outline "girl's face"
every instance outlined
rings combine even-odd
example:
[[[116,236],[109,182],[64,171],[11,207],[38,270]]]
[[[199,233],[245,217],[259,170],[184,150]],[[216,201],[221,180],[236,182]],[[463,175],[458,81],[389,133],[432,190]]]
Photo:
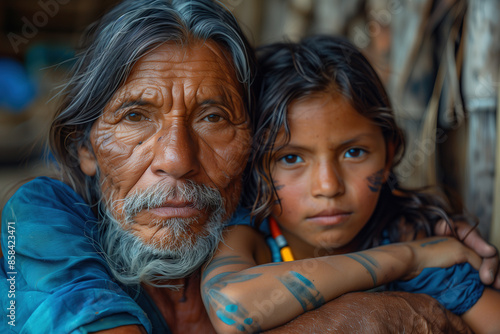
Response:
[[[273,214],[281,225],[282,231],[292,250],[296,259],[325,255],[325,249],[332,253],[353,251],[349,244],[369,220],[376,206],[381,188],[389,169],[387,161],[385,141],[380,127],[358,113],[344,97],[323,93],[312,95],[294,102],[289,106],[288,115],[291,137],[287,145],[275,153],[271,172],[282,208],[276,204],[273,209]],[[285,139],[283,130],[277,137],[277,144],[283,143]]]

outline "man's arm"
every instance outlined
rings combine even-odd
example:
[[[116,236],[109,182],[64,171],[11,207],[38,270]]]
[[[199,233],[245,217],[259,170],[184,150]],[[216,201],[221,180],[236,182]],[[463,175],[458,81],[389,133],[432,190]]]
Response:
[[[465,222],[458,221],[454,223],[456,235],[466,245],[472,249],[483,259],[479,271],[480,277],[483,284],[488,285],[492,285],[493,288],[500,289],[500,271],[498,250],[493,246],[487,243],[480,235],[478,230]],[[446,235],[453,235],[453,233],[445,221],[441,220],[435,225],[435,234],[443,236]]]
[[[307,312],[281,327],[266,332],[271,334],[340,333],[402,333],[465,333],[473,333],[460,318],[442,307],[435,299],[423,294],[413,294],[405,292],[356,292],[346,294],[330,302],[315,310]]]
[[[89,206],[69,187],[58,181],[47,178],[37,178],[21,187],[12,197],[2,210],[2,245],[4,254],[9,254],[9,244],[13,248],[11,264],[4,258],[0,266],[0,289],[8,283],[6,278],[15,275],[16,330],[28,332],[70,332],[91,324],[101,324],[104,319],[117,322],[122,325],[142,324],[146,327],[150,324],[142,309],[111,277],[105,261],[97,252],[94,246],[95,242],[91,237],[96,226],[95,218]],[[1,303],[10,303],[9,294],[0,295]]]

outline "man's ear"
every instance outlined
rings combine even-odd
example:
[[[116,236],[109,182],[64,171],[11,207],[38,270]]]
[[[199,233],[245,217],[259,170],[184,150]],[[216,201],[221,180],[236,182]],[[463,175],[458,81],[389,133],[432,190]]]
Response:
[[[93,152],[86,147],[85,146],[81,146],[78,150],[78,154],[80,163],[80,167],[84,174],[91,177],[96,175],[97,167],[97,162]]]

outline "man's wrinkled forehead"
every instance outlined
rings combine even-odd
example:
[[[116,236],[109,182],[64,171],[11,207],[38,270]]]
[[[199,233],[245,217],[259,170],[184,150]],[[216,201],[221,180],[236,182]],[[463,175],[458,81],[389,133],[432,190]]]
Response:
[[[219,67],[229,72],[233,75],[233,67],[231,55],[221,46],[215,42],[208,40],[208,41],[174,42],[166,42],[156,47],[149,52],[142,56],[140,60],[151,62],[165,62],[170,63],[172,67],[189,70],[193,68],[192,64],[199,61],[206,63],[211,68],[212,66]]]
[[[125,82],[114,95],[108,106],[113,109],[130,101],[146,100],[157,107],[173,103],[173,99],[183,99],[188,103],[200,103],[204,100],[212,98],[224,100],[229,100],[233,103],[242,104],[243,88],[236,75],[230,54],[213,41],[199,41],[183,44],[170,42],[162,44],[138,60]]]

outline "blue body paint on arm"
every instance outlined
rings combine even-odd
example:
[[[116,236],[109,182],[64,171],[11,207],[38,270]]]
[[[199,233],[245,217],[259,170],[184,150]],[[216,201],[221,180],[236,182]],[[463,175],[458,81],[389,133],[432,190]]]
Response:
[[[318,307],[322,305],[325,301],[322,295],[316,288],[312,282],[298,272],[291,271],[291,272],[278,278],[283,285],[288,289],[300,304],[305,312]]]
[[[209,273],[216,269],[226,265],[239,264],[250,264],[247,262],[242,260],[241,261],[239,256],[227,256],[223,257],[219,257],[212,260],[205,270],[202,277],[203,281]]]
[[[361,264],[368,271],[371,276],[374,285],[376,285],[377,279],[377,278],[376,274],[374,270],[371,266],[371,261],[367,260],[362,256],[358,253],[354,254],[344,254],[345,256],[350,258]]]
[[[217,317],[223,322],[228,325],[233,325],[237,322],[236,321],[232,319],[227,317],[222,309],[220,309],[216,311],[216,313]]]
[[[230,284],[248,281],[260,276],[260,273],[252,274],[239,274],[236,272],[224,272],[216,275],[203,284],[202,290],[205,306],[208,310],[208,305],[214,310],[217,317],[224,323],[230,326],[235,326],[240,332],[254,332],[260,330],[259,324],[254,322],[252,318],[248,317],[249,312],[238,303],[238,301],[234,300],[225,294],[222,289]],[[234,257],[227,257],[220,263],[237,262]],[[219,267],[223,264],[219,263]]]
[[[420,246],[422,247],[426,247],[426,246],[435,244],[443,242],[447,240],[446,238],[442,238],[442,239],[435,240],[426,242],[421,244]]]

